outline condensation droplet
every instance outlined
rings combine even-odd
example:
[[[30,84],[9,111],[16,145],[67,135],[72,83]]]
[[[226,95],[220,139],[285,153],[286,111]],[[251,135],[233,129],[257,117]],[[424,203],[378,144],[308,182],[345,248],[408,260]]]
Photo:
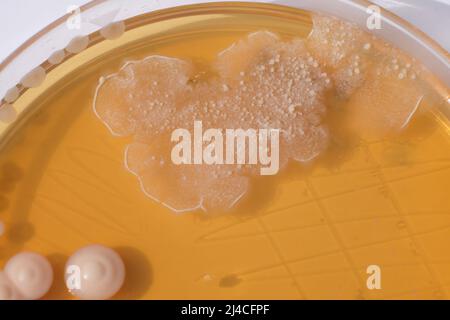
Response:
[[[0,122],[6,123],[10,123],[14,121],[17,117],[17,113],[13,106],[9,104],[6,104],[0,107]]]
[[[37,87],[43,83],[46,77],[46,72],[44,68],[40,66],[34,69],[22,78],[21,83],[24,87],[29,88],[33,88]]]
[[[86,49],[89,44],[89,37],[87,36],[78,36],[71,40],[67,46],[66,49],[68,52],[75,54],[79,53]]]
[[[49,57],[48,61],[50,64],[55,65],[59,64],[63,61],[65,57],[65,53],[64,50],[59,50],[55,52]]]
[[[4,100],[8,103],[12,103],[17,100],[17,99],[19,96],[19,89],[15,86],[13,87],[7,91],[4,97]]]
[[[104,27],[100,30],[100,33],[105,39],[112,40],[120,38],[124,33],[126,28],[125,23],[121,21],[117,22],[115,22],[108,25]]]

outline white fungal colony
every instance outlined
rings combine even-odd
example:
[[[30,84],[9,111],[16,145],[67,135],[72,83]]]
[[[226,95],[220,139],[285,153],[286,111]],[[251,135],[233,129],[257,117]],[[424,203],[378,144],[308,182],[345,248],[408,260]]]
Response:
[[[413,61],[397,50],[350,24],[334,18],[315,15],[313,31],[307,40],[295,39],[286,43],[273,33],[262,31],[251,34],[219,54],[212,68],[215,75],[201,81],[196,78],[196,67],[190,62],[168,57],[151,56],[141,61],[127,63],[118,73],[102,78],[97,89],[94,105],[95,112],[115,136],[133,136],[133,142],[126,149],[126,167],[139,178],[144,193],[177,212],[197,210],[225,210],[234,205],[248,190],[250,177],[256,174],[257,165],[175,165],[170,160],[171,132],[175,129],[193,125],[195,120],[202,120],[204,128],[244,129],[257,128],[280,129],[280,166],[284,166],[290,159],[299,162],[312,161],[326,150],[330,134],[323,120],[326,113],[325,94],[332,89],[342,98],[347,100],[351,116],[359,126],[390,130],[397,130],[404,127],[416,110],[422,96],[414,81],[420,71],[413,67]],[[398,95],[397,90],[406,91]]]
[[[216,61],[216,69],[220,76],[204,82],[193,82],[196,67],[182,60],[158,56],[152,56],[142,61],[129,63],[118,73],[103,80],[99,86],[95,102],[95,111],[115,135],[134,136],[134,143],[128,146],[126,161],[128,169],[138,176],[146,194],[176,211],[187,211],[199,208],[206,210],[223,210],[232,206],[247,192],[249,185],[249,175],[255,174],[257,166],[219,165],[178,166],[172,163],[170,156],[170,135],[173,130],[193,124],[195,120],[202,120],[204,128],[249,129],[254,128],[281,129],[280,154],[281,166],[285,165],[289,159],[304,162],[312,160],[325,150],[328,139],[328,130],[321,124],[325,109],[322,96],[329,86],[330,80],[307,50],[303,41],[282,42],[276,35],[268,32],[258,32],[251,35],[220,54]]]

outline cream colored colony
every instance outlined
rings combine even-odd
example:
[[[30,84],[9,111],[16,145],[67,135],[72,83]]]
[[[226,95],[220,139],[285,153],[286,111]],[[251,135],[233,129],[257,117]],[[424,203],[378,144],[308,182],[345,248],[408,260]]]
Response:
[[[112,249],[99,245],[91,245],[81,249],[72,255],[67,262],[65,274],[67,287],[70,292],[77,297],[82,299],[97,300],[103,300],[108,299],[115,295],[123,285],[125,277],[125,266],[120,256]],[[6,264],[3,271],[0,271],[0,300],[36,300],[44,297],[51,287],[54,280],[52,267],[47,259],[41,255],[31,252],[23,252],[12,257]]]

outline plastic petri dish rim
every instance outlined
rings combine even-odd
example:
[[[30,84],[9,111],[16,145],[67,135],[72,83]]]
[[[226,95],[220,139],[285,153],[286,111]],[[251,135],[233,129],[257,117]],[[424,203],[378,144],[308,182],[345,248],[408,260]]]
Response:
[[[191,10],[190,5],[214,4],[217,10],[225,4],[235,3],[236,5],[243,3],[227,0],[151,0],[136,0],[131,3],[126,0],[93,0],[72,13],[67,14],[55,21],[32,37],[16,50],[0,64],[0,97],[7,97],[11,89],[21,82],[30,71],[38,69],[34,76],[38,79],[31,77],[31,84],[39,85],[40,80],[39,67],[51,57],[59,61],[58,52],[73,45],[73,39],[78,39],[98,31],[110,23],[123,21],[148,13],[180,7],[179,10]],[[369,8],[374,4],[365,0],[324,0],[320,1],[312,0],[247,0],[246,3],[264,3],[281,5],[333,15],[355,23],[361,27],[395,45],[420,61],[440,80],[444,87],[450,87],[450,55],[433,40],[422,32],[407,22],[386,10],[379,8],[381,28],[368,30],[367,24],[368,18],[375,12]],[[82,40],[75,45],[74,53],[78,51],[77,46],[82,50],[84,45]],[[80,17],[79,25],[73,27],[77,17]],[[2,99],[1,105],[6,104],[8,99]],[[27,88],[19,87],[22,91]]]

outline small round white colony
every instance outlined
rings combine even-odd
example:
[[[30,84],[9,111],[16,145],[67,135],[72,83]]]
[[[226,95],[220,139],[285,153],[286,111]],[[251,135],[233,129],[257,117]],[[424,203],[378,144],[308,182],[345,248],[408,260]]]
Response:
[[[123,262],[118,253],[111,249],[101,245],[90,245],[75,252],[69,259],[66,265],[65,277],[67,287],[72,294],[81,299],[90,300],[105,300],[110,298],[116,294],[122,286],[125,278],[125,267]]]
[[[3,300],[18,300],[22,299],[22,298],[19,292],[7,275],[3,272],[0,272],[0,301]]]
[[[37,253],[27,252],[23,252],[12,257],[6,264],[4,270],[4,274],[8,279],[13,287],[15,288],[22,299],[30,300],[34,300],[42,298],[47,293],[51,286],[53,281],[53,271],[51,266],[47,259]]]

